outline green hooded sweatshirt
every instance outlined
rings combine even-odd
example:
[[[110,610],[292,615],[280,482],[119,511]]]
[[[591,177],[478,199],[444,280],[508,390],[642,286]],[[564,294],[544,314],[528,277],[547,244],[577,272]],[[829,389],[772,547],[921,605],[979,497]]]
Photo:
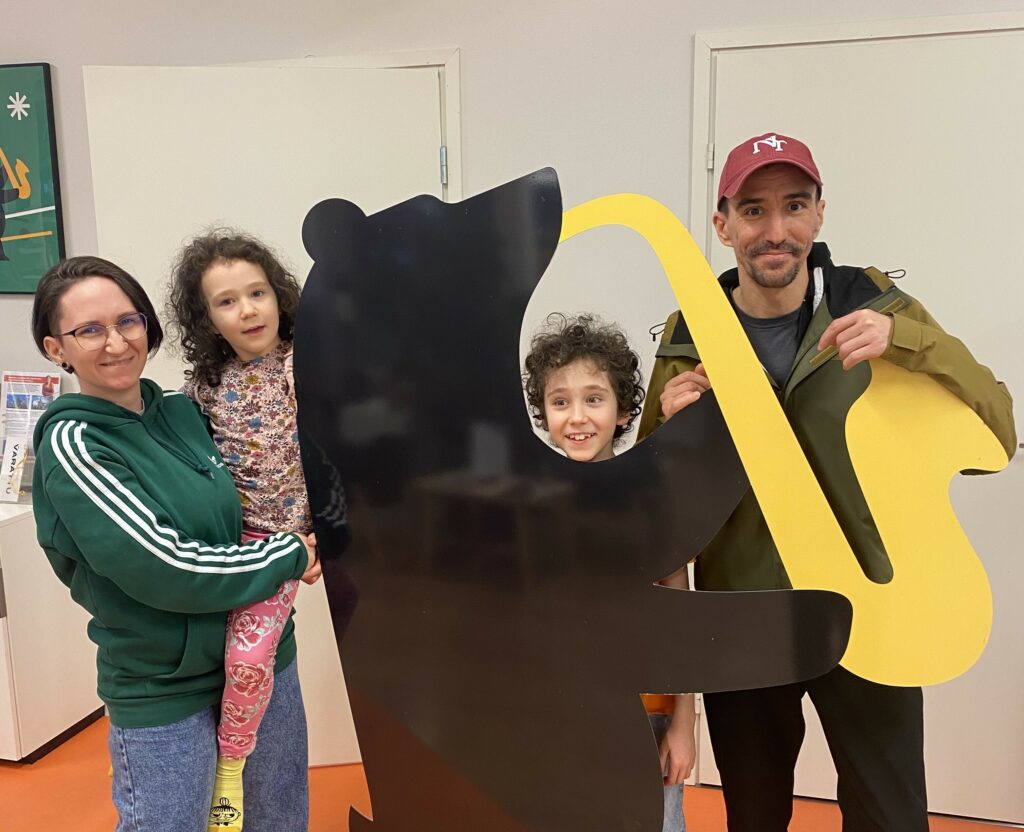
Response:
[[[44,413],[35,430],[36,465],[32,492],[38,539],[59,579],[70,588],[73,599],[91,613],[88,634],[98,648],[98,690],[114,725],[131,728],[171,724],[219,701],[224,683],[223,660],[227,611],[270,597],[285,580],[302,576],[308,557],[300,537],[282,532],[261,541],[241,545],[241,512],[236,489],[194,404],[181,393],[160,390],[153,382],[142,379],[143,413],[137,414],[103,399],[80,394],[61,395]],[[281,670],[295,658],[293,626],[289,620],[278,649],[276,667]]]

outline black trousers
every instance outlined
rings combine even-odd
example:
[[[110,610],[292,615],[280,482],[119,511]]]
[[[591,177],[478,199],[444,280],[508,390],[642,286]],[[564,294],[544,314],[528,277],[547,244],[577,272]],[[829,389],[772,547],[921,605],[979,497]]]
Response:
[[[839,667],[824,676],[802,683],[769,688],[704,695],[704,701],[716,762],[722,777],[729,832],[786,832],[791,817],[795,762],[805,733],[800,699],[808,693],[819,715],[838,774],[838,801],[843,817],[842,832],[928,832],[927,807],[923,752],[923,702],[921,689],[891,687],[868,682]]]

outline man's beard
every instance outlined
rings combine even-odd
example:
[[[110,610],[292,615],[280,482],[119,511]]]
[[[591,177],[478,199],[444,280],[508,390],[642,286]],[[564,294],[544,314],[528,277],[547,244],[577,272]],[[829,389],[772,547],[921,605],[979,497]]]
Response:
[[[763,243],[759,244],[748,251],[751,263],[749,268],[750,276],[757,285],[767,289],[783,288],[791,284],[799,273],[804,262],[803,250],[788,241],[777,245]],[[754,265],[756,256],[773,251],[782,251],[796,255],[797,259],[791,269],[781,273],[767,273],[759,269]]]

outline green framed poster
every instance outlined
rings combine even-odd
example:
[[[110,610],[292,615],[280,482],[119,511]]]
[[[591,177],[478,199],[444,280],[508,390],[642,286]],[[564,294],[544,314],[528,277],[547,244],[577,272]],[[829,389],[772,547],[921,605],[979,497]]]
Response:
[[[0,293],[33,293],[41,276],[64,255],[64,243],[49,63],[0,65]]]

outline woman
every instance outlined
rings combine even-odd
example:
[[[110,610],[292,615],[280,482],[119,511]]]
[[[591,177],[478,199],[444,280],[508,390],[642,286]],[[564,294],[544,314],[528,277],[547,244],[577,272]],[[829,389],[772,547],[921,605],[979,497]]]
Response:
[[[95,257],[78,257],[60,262],[41,279],[34,300],[32,326],[36,344],[45,355],[78,378],[81,392],[57,398],[37,425],[33,441],[37,456],[33,493],[38,539],[57,575],[92,616],[88,633],[98,647],[98,688],[109,714],[114,801],[119,813],[117,832],[201,832],[207,828],[215,765],[217,709],[224,682],[223,652],[226,610],[271,596],[282,582],[298,577],[311,584],[320,575],[311,539],[299,534],[279,533],[241,546],[241,514],[236,489],[194,405],[178,392],[165,392],[141,375],[148,356],[157,350],[163,335],[152,305],[138,282],[115,264]],[[290,621],[282,637],[274,669],[253,665],[237,676],[255,690],[262,690],[272,672],[277,678],[258,747],[245,771],[245,832],[286,832],[307,828],[308,800],[305,720],[295,665],[295,639]]]

